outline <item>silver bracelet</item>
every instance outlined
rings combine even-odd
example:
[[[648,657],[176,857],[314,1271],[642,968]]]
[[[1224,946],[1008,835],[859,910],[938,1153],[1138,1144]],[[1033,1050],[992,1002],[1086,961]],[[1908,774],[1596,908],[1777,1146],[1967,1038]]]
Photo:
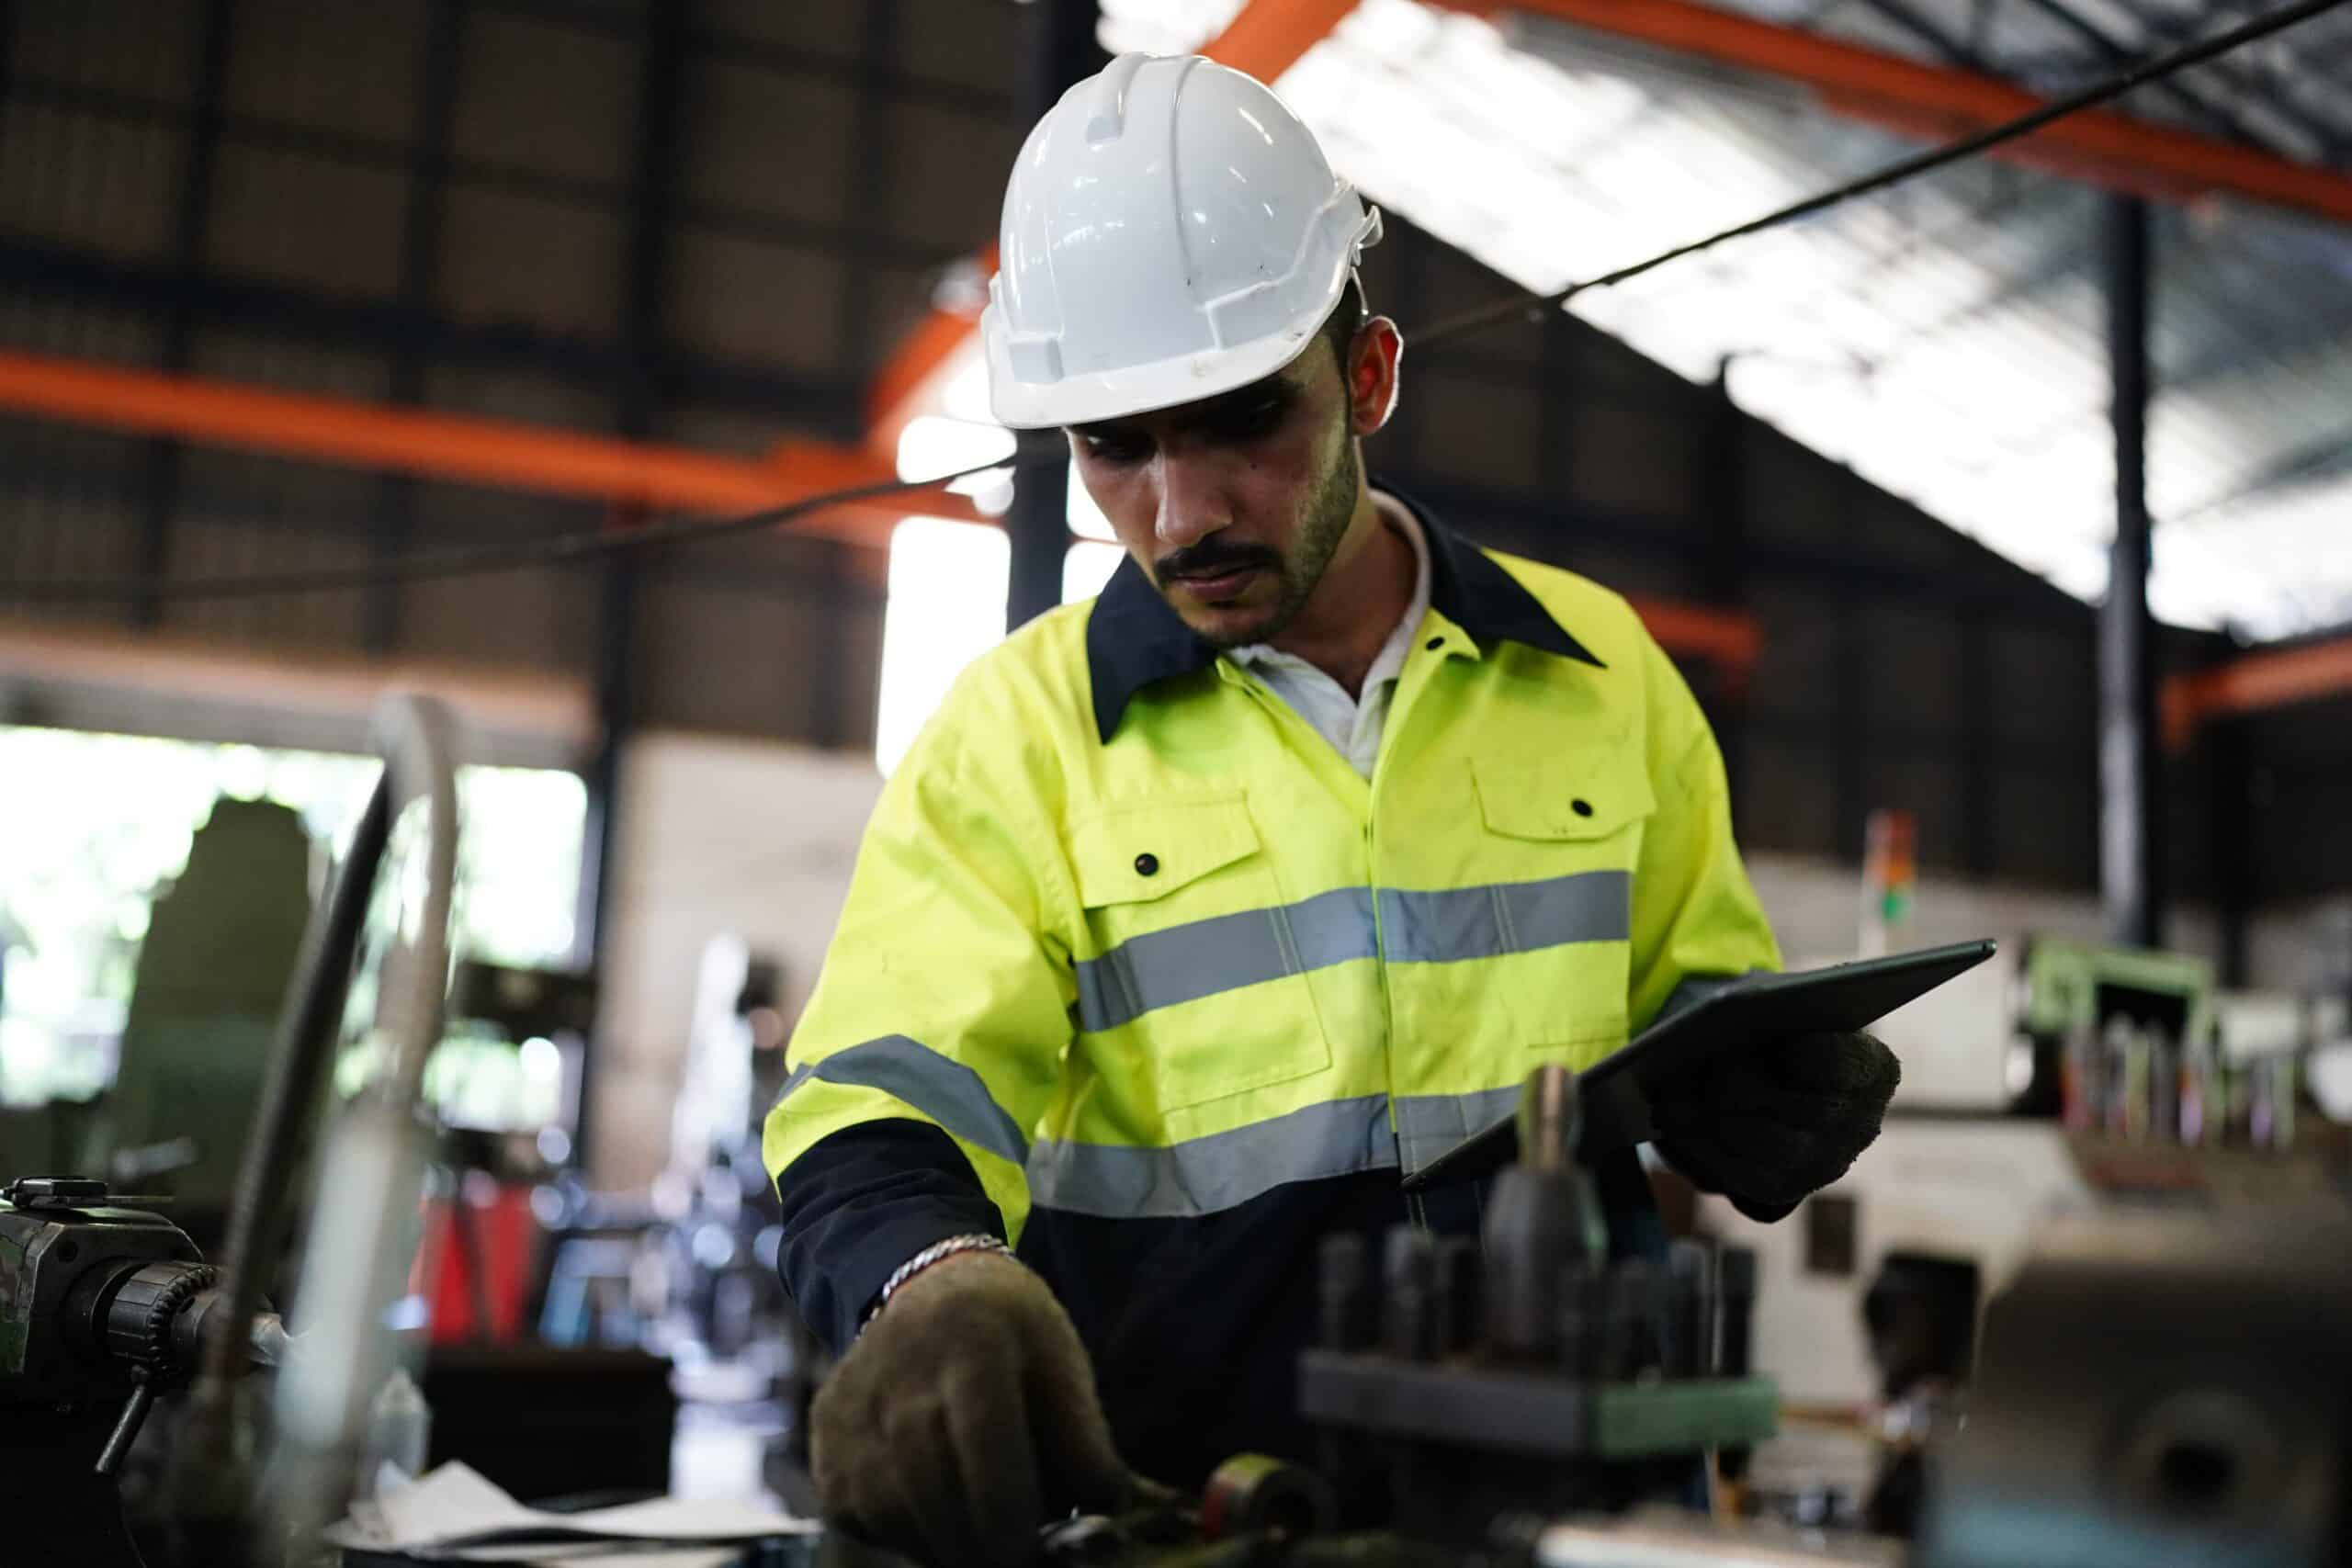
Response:
[[[885,1308],[892,1295],[918,1273],[953,1255],[967,1252],[991,1252],[1010,1257],[1012,1249],[993,1235],[976,1233],[949,1237],[924,1247],[897,1268],[883,1283],[865,1321],[869,1324]]]

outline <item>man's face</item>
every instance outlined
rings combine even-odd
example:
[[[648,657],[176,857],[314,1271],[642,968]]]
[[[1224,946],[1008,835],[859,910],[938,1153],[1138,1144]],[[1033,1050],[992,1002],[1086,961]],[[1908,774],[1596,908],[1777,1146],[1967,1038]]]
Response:
[[[1266,641],[1279,635],[1310,596],[1346,534],[1359,496],[1355,406],[1331,349],[1317,341],[1279,373],[1230,393],[1178,408],[1071,428],[1069,434],[1081,479],[1125,547],[1182,620],[1215,647],[1228,648]]]

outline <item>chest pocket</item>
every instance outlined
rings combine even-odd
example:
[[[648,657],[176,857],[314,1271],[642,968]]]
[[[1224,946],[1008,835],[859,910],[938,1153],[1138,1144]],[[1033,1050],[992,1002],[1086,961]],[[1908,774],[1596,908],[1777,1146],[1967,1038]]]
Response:
[[[1095,955],[1076,964],[1078,1024],[1097,1071],[1113,1092],[1145,1093],[1159,1111],[1177,1109],[1309,1074],[1328,1066],[1331,1057],[1303,970],[1292,919],[1243,798],[1234,795],[1113,811],[1073,825],[1069,845]]]
[[[1607,843],[1655,813],[1657,802],[1645,771],[1621,752],[1622,743],[1582,758],[1546,763],[1474,761],[1473,772],[1482,818],[1487,831],[1513,840],[1560,845],[1565,855],[1579,857]],[[1623,863],[1629,868],[1638,849],[1637,837],[1629,836]]]
[[[1507,998],[1517,1044],[1580,1069],[1623,1043],[1627,1030],[1633,880],[1646,824],[1657,807],[1645,768],[1620,744],[1543,763],[1473,761],[1473,774],[1490,863],[1510,866],[1498,897],[1509,910],[1514,981],[1498,989]]]

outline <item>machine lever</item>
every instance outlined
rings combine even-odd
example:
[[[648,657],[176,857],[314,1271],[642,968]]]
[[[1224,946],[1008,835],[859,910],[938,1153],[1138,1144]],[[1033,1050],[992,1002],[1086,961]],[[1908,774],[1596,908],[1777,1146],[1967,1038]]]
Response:
[[[137,1374],[134,1389],[126,1404],[96,1463],[95,1473],[102,1477],[112,1477],[135,1439],[153,1404],[155,1394],[153,1381],[142,1371]]]

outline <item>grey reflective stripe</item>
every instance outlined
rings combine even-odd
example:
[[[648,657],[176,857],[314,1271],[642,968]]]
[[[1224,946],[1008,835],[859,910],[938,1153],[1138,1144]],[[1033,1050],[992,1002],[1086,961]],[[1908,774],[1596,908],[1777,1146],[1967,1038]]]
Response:
[[[1408,1096],[1396,1099],[1396,1122],[1403,1172],[1412,1174],[1471,1136],[1516,1113],[1521,1087],[1517,1084],[1453,1096]]]
[[[1316,1104],[1261,1122],[1161,1147],[1136,1147],[1039,1140],[1032,1150],[1027,1171],[1033,1203],[1041,1208],[1106,1218],[1193,1217],[1236,1207],[1285,1184],[1394,1168],[1398,1160],[1385,1094]]]
[[[1150,1010],[1372,955],[1376,952],[1370,893],[1363,888],[1336,889],[1295,903],[1190,922],[1135,936],[1107,953],[1075,964],[1080,1027],[1087,1032],[1114,1029]]]
[[[1378,894],[1381,928],[1376,936],[1370,889],[1341,888],[1295,903],[1181,924],[1133,937],[1109,953],[1075,964],[1080,1028],[1092,1032],[1115,1028],[1154,1010],[1377,954],[1384,937],[1388,958],[1396,962],[1459,962],[1583,942],[1625,940],[1630,931],[1630,873],[1613,870],[1584,873],[1552,879],[1430,891],[1383,890]]]
[[[1542,949],[1566,943],[1626,940],[1630,931],[1630,873],[1612,870],[1581,873],[1551,879],[1430,891],[1382,890],[1379,897],[1384,946],[1391,962],[1458,962]]]
[[[910,1038],[897,1034],[865,1041],[794,1070],[778,1097],[779,1104],[812,1077],[832,1084],[876,1089],[931,1117],[949,1133],[1020,1166],[1029,1158],[1028,1142],[1011,1116],[996,1103],[978,1073]]]

